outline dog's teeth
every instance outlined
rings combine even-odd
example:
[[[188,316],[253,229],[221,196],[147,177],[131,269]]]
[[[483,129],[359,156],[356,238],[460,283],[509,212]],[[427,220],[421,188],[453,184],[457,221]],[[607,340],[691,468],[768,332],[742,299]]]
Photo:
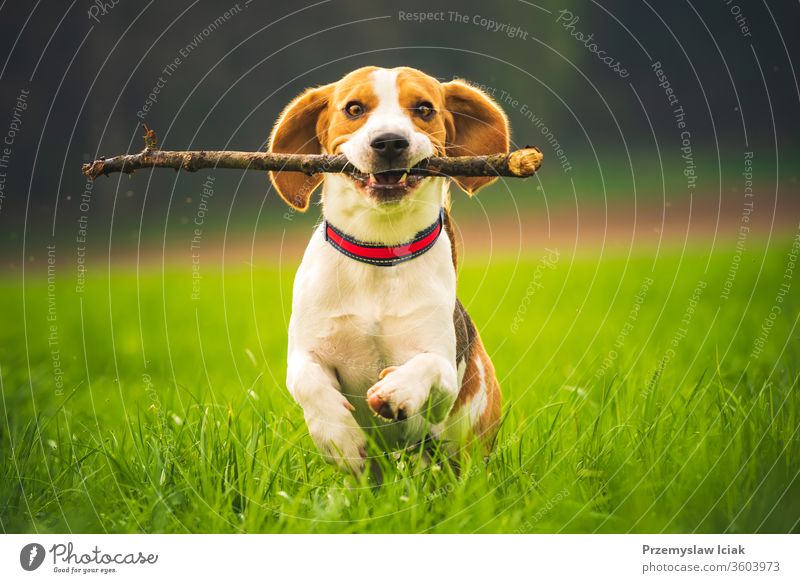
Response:
[[[375,178],[374,174],[370,173],[369,175],[369,179],[370,183],[374,183],[376,182],[376,178]]]
[[[399,180],[398,183],[403,184],[401,183],[405,183],[408,175],[407,171],[406,173],[405,171]]]

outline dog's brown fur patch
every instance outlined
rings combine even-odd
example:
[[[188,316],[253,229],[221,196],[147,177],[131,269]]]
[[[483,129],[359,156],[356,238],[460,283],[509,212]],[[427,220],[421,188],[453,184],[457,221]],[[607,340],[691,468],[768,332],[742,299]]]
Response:
[[[454,313],[454,323],[456,334],[456,363],[466,362],[466,367],[460,389],[451,414],[457,414],[462,407],[469,406],[473,399],[479,396],[482,381],[485,385],[486,397],[486,406],[480,417],[473,422],[473,433],[488,443],[492,441],[497,430],[501,414],[502,398],[499,386],[491,360],[470,317],[459,300],[456,300],[456,307]],[[478,359],[482,365],[483,375],[478,366]]]

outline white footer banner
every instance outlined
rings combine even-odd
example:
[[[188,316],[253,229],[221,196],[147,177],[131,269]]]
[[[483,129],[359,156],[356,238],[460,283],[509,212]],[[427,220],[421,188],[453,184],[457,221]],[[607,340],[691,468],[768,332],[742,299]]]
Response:
[[[255,577],[260,581],[296,581],[414,583],[425,581],[480,581],[486,583],[559,580],[624,581],[800,581],[800,535],[38,535],[0,535],[0,582],[30,581],[175,581],[192,575],[207,581],[222,577]]]

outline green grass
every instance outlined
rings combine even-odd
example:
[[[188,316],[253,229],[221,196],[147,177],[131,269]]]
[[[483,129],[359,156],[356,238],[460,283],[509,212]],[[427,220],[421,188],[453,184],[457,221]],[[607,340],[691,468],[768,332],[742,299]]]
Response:
[[[635,250],[633,254],[598,251],[575,257],[563,249],[554,268],[538,266],[545,249],[530,249],[525,259],[471,257],[459,274],[460,295],[476,322],[495,363],[505,396],[505,421],[490,459],[466,454],[459,470],[437,455],[426,465],[414,453],[381,458],[386,482],[380,487],[339,473],[320,458],[307,435],[302,415],[283,386],[291,283],[295,267],[227,265],[224,273],[204,263],[200,301],[192,301],[190,267],[140,270],[91,267],[85,295],[76,295],[70,255],[58,258],[55,322],[48,322],[47,284],[42,260],[28,269],[24,291],[19,279],[0,282],[0,376],[2,380],[0,527],[8,532],[797,532],[800,518],[800,426],[798,308],[795,280],[758,356],[751,355],[784,279],[789,242],[785,237],[766,244],[749,243],[727,299],[720,297],[733,255],[733,244],[718,245],[710,259],[708,247]],[[51,349],[57,347],[64,374],[63,391],[55,387]],[[48,346],[49,324],[57,324],[57,345]]]

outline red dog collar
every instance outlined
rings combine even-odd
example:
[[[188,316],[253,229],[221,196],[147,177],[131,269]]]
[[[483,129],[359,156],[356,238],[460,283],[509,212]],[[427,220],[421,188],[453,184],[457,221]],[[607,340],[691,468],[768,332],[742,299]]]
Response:
[[[345,255],[358,261],[378,266],[393,266],[423,254],[435,244],[440,235],[443,228],[443,208],[436,221],[429,227],[418,233],[412,240],[402,244],[393,246],[387,246],[362,242],[347,235],[326,221],[324,225],[326,240],[336,249]]]

